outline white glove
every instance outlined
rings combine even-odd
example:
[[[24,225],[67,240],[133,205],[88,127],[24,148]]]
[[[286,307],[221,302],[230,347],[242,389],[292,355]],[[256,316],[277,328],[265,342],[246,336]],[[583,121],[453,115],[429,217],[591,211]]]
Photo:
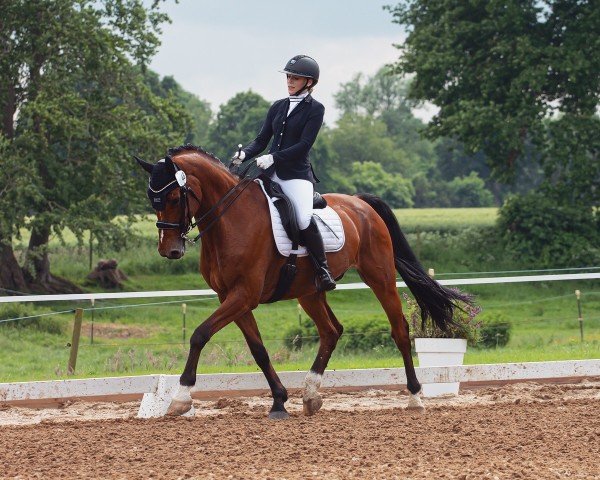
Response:
[[[232,158],[233,163],[238,165],[242,162],[243,162],[246,156],[245,152],[242,150],[235,152],[235,153]]]
[[[258,167],[264,170],[265,169],[269,168],[274,163],[273,156],[273,155],[269,154],[258,157],[256,160],[256,163]]]

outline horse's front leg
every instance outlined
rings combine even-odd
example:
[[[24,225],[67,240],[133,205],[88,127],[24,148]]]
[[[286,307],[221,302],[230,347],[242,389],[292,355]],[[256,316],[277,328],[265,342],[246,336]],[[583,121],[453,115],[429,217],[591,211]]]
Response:
[[[273,398],[273,404],[268,417],[275,420],[286,419],[290,417],[285,408],[285,403],[288,398],[287,391],[281,382],[272,365],[268,354],[263,342],[255,319],[252,312],[248,312],[241,318],[235,321],[243,333],[252,354],[257,364],[263,372],[271,389]]]
[[[313,415],[322,407],[322,398],[318,393],[321,383],[324,371],[342,333],[343,329],[341,325],[329,307],[326,302],[325,293],[321,292],[299,298],[299,302],[304,310],[312,319],[317,327],[320,339],[319,348],[317,355],[312,366],[305,379],[303,401],[303,411],[305,415]]]
[[[182,415],[189,411],[192,407],[191,389],[195,385],[196,381],[197,368],[200,354],[202,350],[211,337],[221,329],[228,324],[249,312],[252,308],[248,303],[244,296],[231,293],[210,317],[199,326],[195,330],[190,339],[190,348],[186,364],[183,372],[180,378],[180,386],[170,404],[167,415]]]

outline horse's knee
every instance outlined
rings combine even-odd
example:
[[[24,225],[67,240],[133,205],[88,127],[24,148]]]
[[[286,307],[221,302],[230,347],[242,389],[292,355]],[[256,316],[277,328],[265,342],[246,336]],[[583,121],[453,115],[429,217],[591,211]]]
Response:
[[[198,327],[190,337],[190,348],[197,348],[202,350],[206,344],[210,339],[210,334],[200,327]]]

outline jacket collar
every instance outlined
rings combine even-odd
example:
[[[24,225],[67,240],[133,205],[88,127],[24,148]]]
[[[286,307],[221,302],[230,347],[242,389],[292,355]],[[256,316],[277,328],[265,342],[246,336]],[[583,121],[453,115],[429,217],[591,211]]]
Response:
[[[311,103],[313,99],[312,98],[311,94],[308,94],[294,109],[287,117],[288,118],[292,117],[293,116],[299,111],[303,109],[306,105]],[[285,103],[286,108],[286,112],[289,107],[289,102],[290,104],[289,97]]]

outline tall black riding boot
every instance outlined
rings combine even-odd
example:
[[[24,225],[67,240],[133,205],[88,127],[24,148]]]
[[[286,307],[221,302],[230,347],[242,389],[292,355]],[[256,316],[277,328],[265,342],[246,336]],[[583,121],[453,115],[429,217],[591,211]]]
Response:
[[[317,287],[318,291],[327,291],[335,289],[336,284],[329,270],[328,266],[322,237],[315,220],[313,216],[308,227],[304,230],[300,231],[300,239],[302,243],[307,249],[310,257],[315,267],[317,275]]]

